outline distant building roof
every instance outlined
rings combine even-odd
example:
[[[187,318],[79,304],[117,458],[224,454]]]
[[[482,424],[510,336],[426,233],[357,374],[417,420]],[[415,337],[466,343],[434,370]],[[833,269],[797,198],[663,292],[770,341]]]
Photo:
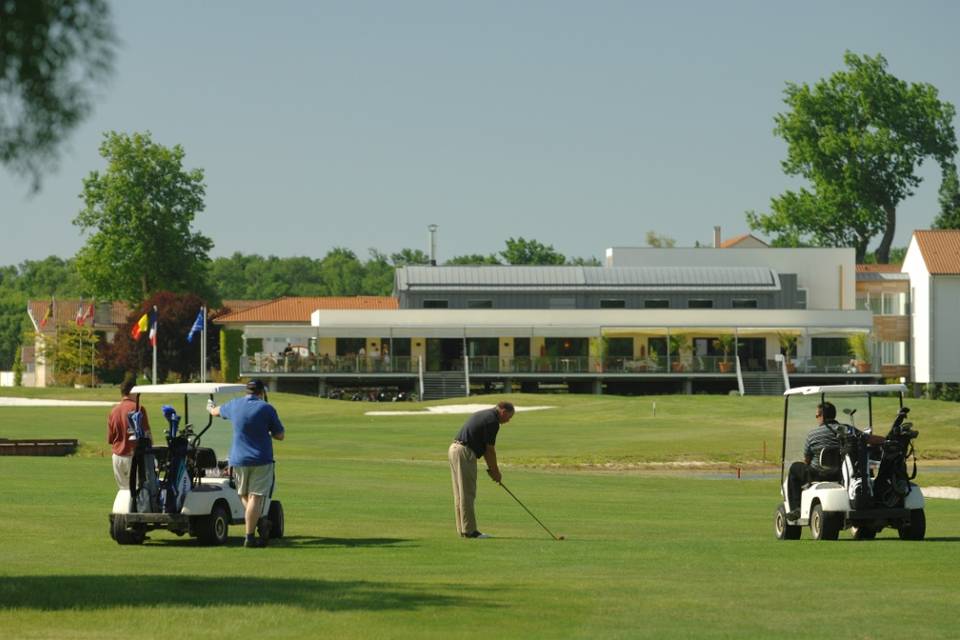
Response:
[[[246,300],[233,299],[229,300],[223,300],[220,308],[211,313],[211,319],[217,319],[225,315],[242,311],[271,302],[269,299],[251,300]]]
[[[728,239],[720,243],[719,248],[755,248],[759,247],[768,248],[768,244],[762,240],[751,234],[744,234]]]
[[[52,333],[57,325],[75,324],[78,312],[81,308],[82,302],[82,312],[86,313],[92,300],[83,300],[76,298],[67,298],[48,300],[29,300],[27,306],[27,312],[33,325],[33,329],[45,333]],[[85,325],[97,328],[116,328],[126,323],[130,310],[124,302],[94,302],[94,325],[90,325],[90,319],[85,319]],[[51,316],[41,331],[40,325],[42,320],[47,314],[48,308],[51,312]]]
[[[220,324],[265,322],[270,323],[310,323],[312,312],[318,309],[335,310],[392,310],[400,308],[398,301],[395,297],[376,296],[312,297],[294,297],[290,296],[277,299],[239,311],[231,312],[217,318],[216,322]]]
[[[960,275],[960,230],[916,230],[914,235],[928,272],[932,275]]]
[[[909,274],[901,272],[902,263],[891,263],[887,264],[856,264],[856,282],[880,281],[909,280]]]
[[[454,291],[458,290],[487,291],[591,291],[692,290],[780,290],[780,281],[777,273],[768,267],[606,267],[560,266],[408,266],[396,269],[396,291]]]

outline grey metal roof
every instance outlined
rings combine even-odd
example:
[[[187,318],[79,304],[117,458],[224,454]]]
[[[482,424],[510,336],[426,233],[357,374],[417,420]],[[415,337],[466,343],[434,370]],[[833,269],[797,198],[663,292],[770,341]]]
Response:
[[[897,272],[859,272],[855,275],[858,282],[863,281],[908,281],[910,277],[909,273]]]
[[[768,267],[615,267],[551,266],[406,266],[396,270],[396,286],[398,291],[454,291],[458,290],[483,291],[564,291],[721,290],[775,291],[781,289],[778,273]]]

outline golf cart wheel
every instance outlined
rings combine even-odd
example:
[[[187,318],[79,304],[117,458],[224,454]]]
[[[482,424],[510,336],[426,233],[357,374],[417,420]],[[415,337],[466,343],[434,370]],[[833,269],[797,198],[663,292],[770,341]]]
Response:
[[[784,505],[781,502],[775,514],[775,535],[778,540],[796,540],[800,538],[802,529],[800,526],[789,524],[787,519],[786,512]]]
[[[841,527],[841,514],[837,513],[824,512],[819,502],[811,508],[810,521],[810,528],[813,539],[818,540],[837,540]]]
[[[219,546],[223,545],[227,542],[230,519],[229,512],[222,502],[216,502],[209,516],[199,517],[195,530],[198,538],[201,544],[211,546]]]
[[[118,515],[111,516],[111,536],[119,545],[131,545],[142,544],[145,538],[145,533],[141,531],[128,529],[126,519],[123,515]]]
[[[854,540],[875,540],[878,531],[872,527],[866,526],[853,526],[851,529],[851,533]]]
[[[271,522],[270,535],[270,539],[278,539],[283,538],[284,532],[284,513],[282,505],[280,501],[271,501],[266,518]]]
[[[923,540],[925,536],[925,530],[926,526],[925,519],[925,513],[923,509],[910,510],[910,522],[906,524],[901,525],[898,529],[900,539],[905,540]]]

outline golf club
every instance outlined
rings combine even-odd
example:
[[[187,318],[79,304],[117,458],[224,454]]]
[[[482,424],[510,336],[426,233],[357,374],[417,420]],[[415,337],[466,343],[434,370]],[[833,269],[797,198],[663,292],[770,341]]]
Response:
[[[502,482],[501,482],[497,482],[521,507],[555,540],[565,540],[564,536],[556,536],[520,501]]]

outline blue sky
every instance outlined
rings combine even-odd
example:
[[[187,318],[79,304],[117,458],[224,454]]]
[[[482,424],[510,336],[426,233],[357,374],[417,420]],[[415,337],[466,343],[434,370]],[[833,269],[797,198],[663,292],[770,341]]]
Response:
[[[206,170],[207,206],[195,225],[215,241],[214,256],[244,253],[321,256],[334,246],[348,247],[364,260],[370,247],[389,253],[407,247],[427,250],[427,224],[438,223],[438,258],[500,251],[507,237],[535,238],[570,256],[602,256],[606,246],[642,246],[648,229],[675,238],[681,246],[711,241],[713,225],[721,225],[725,237],[747,232],[744,210],[766,210],[771,197],[800,184],[782,175],[785,145],[772,134],[773,116],[782,109],[784,82],[814,82],[841,68],[844,50],[886,56],[890,71],[906,81],[933,83],[945,100],[959,106],[960,4],[948,2],[476,2],[133,2],[113,3],[116,28],[122,41],[114,80],[102,89],[94,114],[69,138],[58,171],[47,176],[41,193],[30,196],[27,183],[0,170],[0,209],[8,231],[0,236],[0,265],[76,252],[84,241],[71,222],[81,207],[82,177],[105,166],[97,151],[103,131],[151,131],[157,143],[184,146],[187,166]],[[900,206],[895,244],[906,245],[911,229],[928,227],[936,213],[939,171],[928,165],[920,191]]]

